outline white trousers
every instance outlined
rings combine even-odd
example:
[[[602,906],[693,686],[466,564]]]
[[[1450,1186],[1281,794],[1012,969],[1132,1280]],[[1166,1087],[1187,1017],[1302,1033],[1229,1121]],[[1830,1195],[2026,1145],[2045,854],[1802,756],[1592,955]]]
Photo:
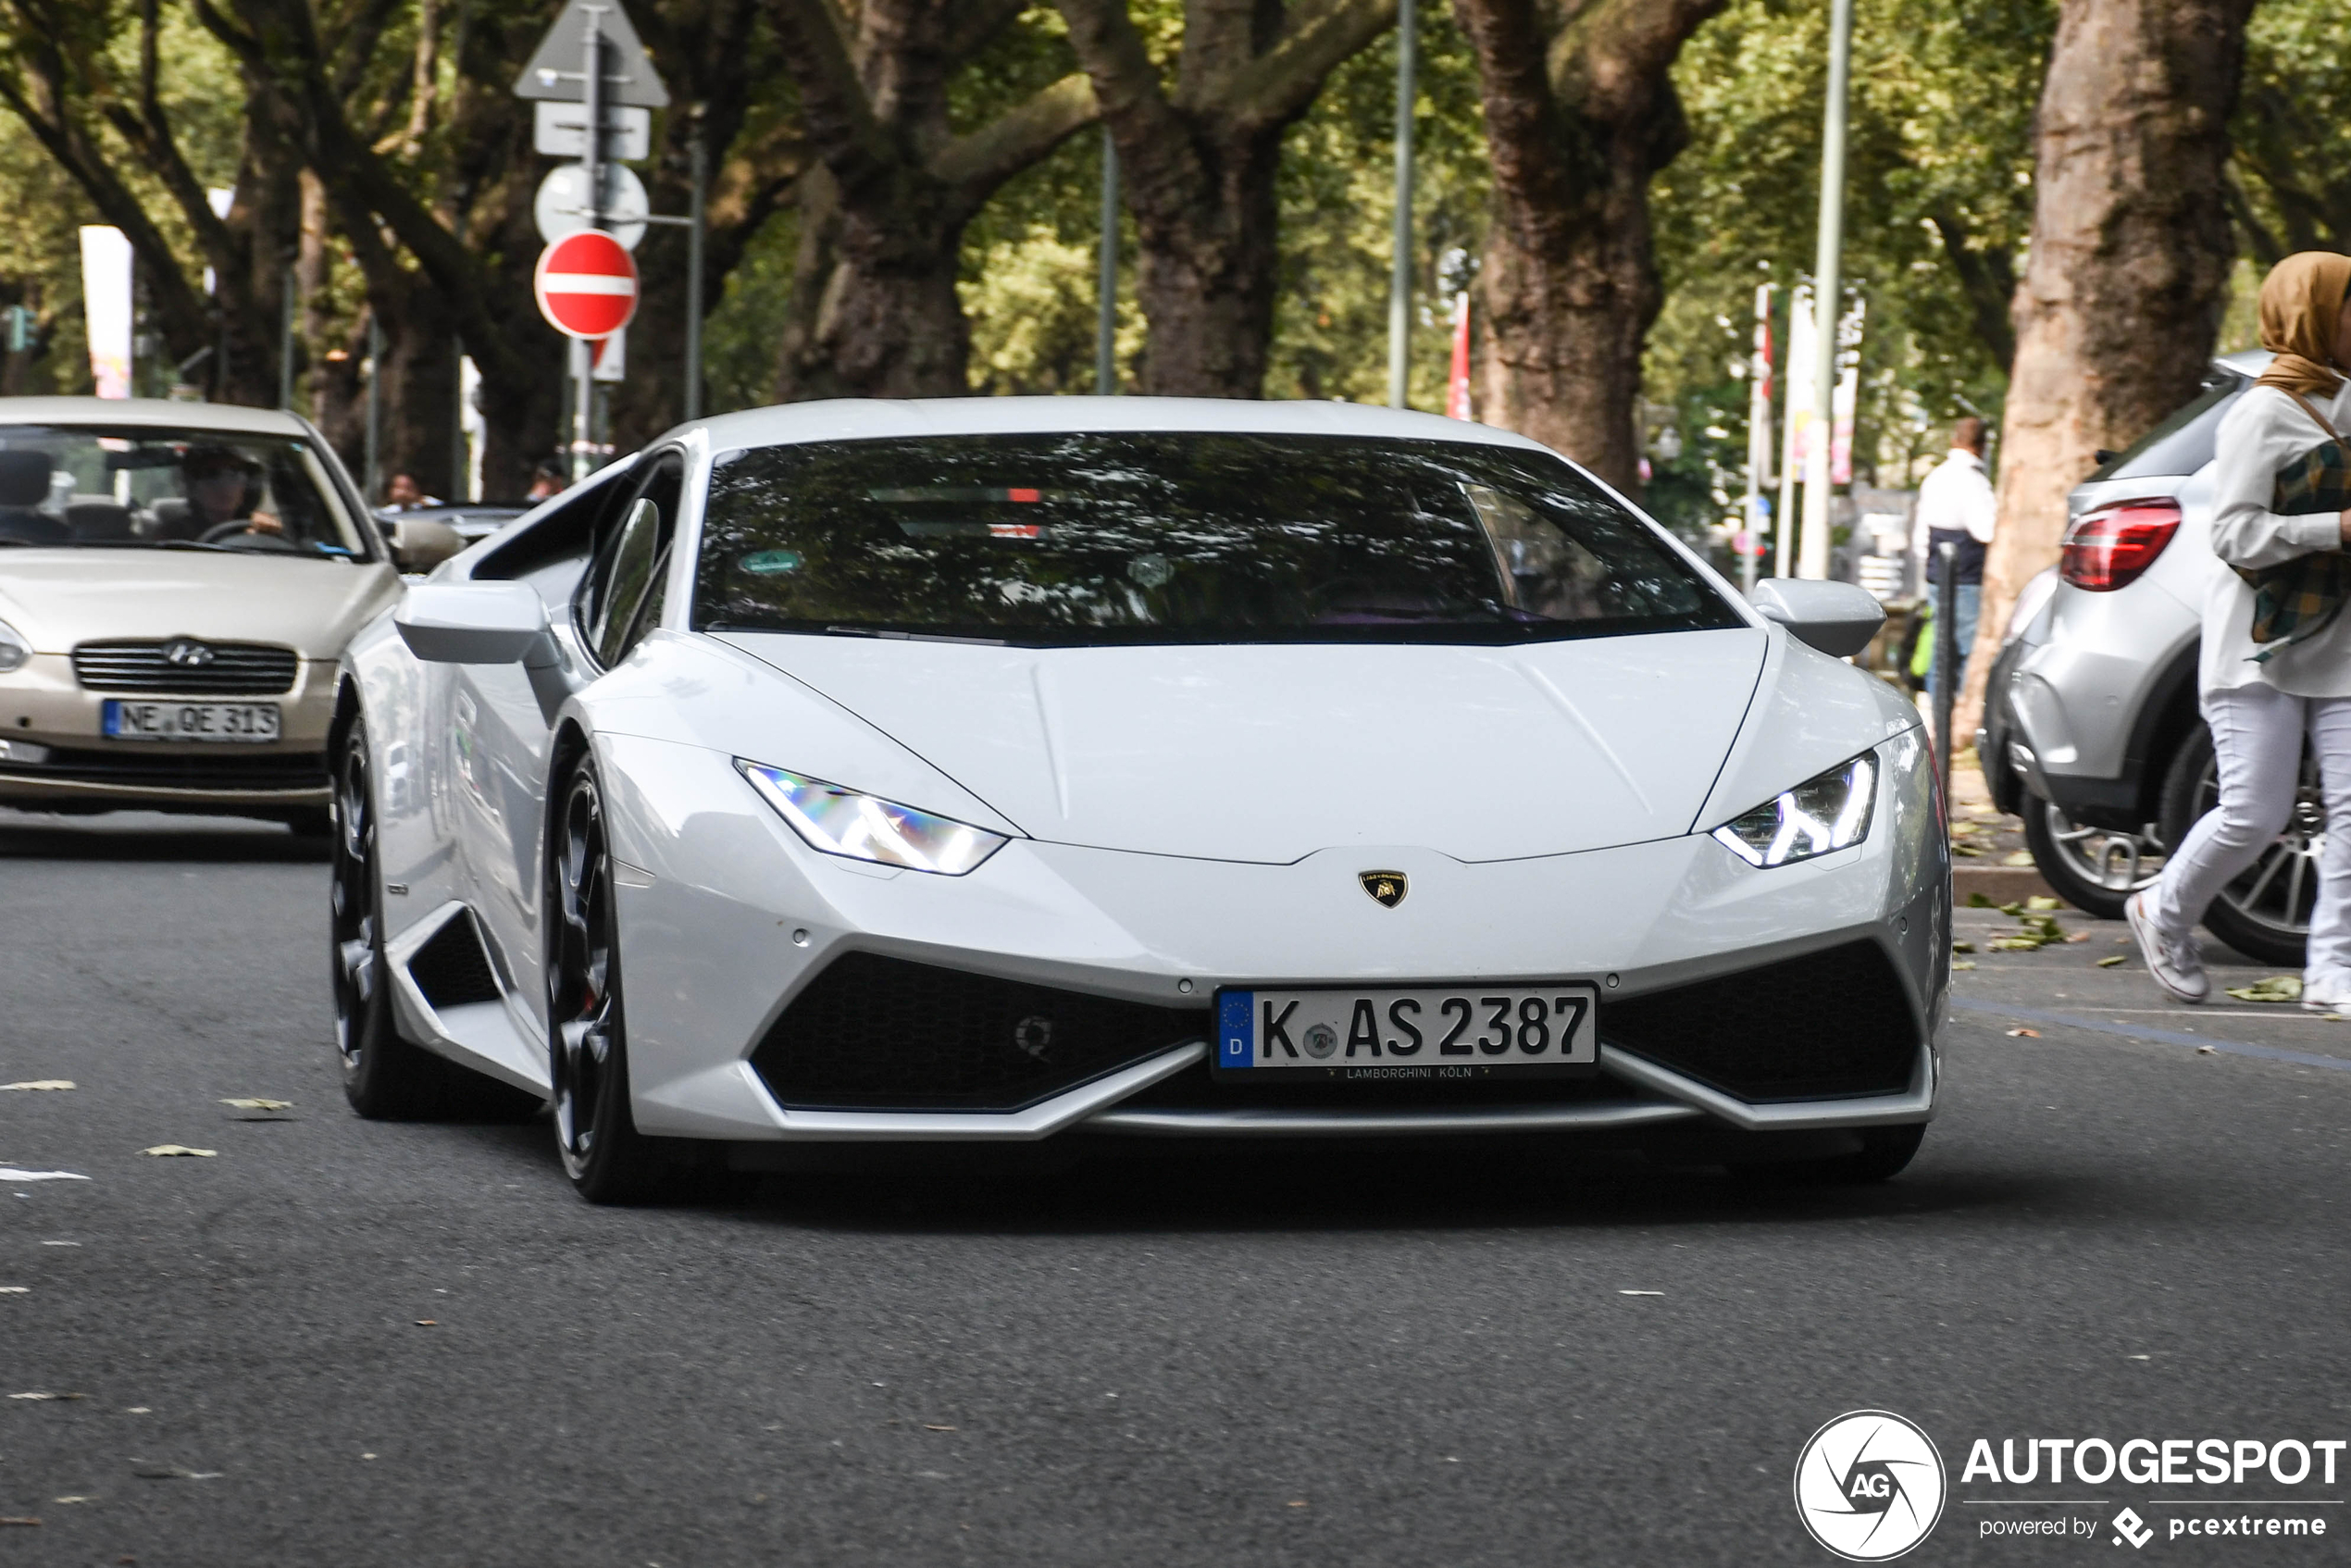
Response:
[[[2351,698],[2303,698],[2260,683],[2205,693],[2201,706],[2216,747],[2218,805],[2197,821],[2167,861],[2156,894],[2156,921],[2165,937],[2184,944],[2210,901],[2247,868],[2285,828],[2297,792],[2303,740],[2307,731],[2319,762],[2327,821],[2305,972],[2305,987],[2332,998],[2351,991]]]

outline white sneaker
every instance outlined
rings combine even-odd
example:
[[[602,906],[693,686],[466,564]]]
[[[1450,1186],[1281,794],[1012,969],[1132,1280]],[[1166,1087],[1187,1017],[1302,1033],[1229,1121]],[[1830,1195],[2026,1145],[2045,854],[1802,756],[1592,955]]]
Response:
[[[2129,928],[2137,941],[2150,975],[2163,990],[2179,1002],[2194,1004],[2203,1002],[2209,995],[2209,982],[2193,941],[2176,944],[2167,941],[2157,927],[2148,902],[2150,890],[2143,890],[2128,899],[2124,911]]]
[[[2304,1010],[2314,1014],[2351,1015],[2351,977],[2339,972],[2329,972],[2313,979],[2306,975],[2301,1002]]]

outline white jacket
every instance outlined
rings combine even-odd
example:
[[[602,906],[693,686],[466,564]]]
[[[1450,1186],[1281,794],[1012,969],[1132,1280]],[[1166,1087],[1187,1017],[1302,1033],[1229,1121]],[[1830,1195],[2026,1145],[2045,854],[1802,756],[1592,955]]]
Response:
[[[2339,513],[2283,516],[2270,511],[2279,470],[2328,438],[2295,399],[2275,388],[2256,386],[2225,416],[2219,431],[2213,486],[2212,551],[2216,557],[2205,595],[2199,686],[2206,692],[2261,682],[2306,698],[2351,696],[2351,606],[2319,634],[2257,664],[2254,655],[2282,644],[2256,644],[2250,636],[2255,593],[2229,566],[2259,568],[2342,544]],[[2332,399],[2313,396],[2307,401],[2351,444],[2351,380]]]

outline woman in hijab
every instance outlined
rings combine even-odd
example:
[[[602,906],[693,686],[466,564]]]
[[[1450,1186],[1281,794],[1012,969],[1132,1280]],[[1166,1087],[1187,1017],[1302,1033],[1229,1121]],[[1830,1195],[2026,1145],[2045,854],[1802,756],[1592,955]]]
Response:
[[[2275,589],[2257,608],[2257,590],[2244,576],[2351,546],[2351,509],[2342,509],[2342,475],[2312,487],[2310,454],[2329,441],[2351,446],[2351,256],[2313,251],[2286,257],[2266,278],[2258,299],[2261,342],[2276,358],[2224,418],[2218,434],[2211,546],[2218,558],[2206,592],[2199,678],[2200,705],[2215,745],[2220,802],[2186,834],[2154,887],[2133,896],[2125,911],[2151,974],[2179,1002],[2203,1002],[2210,989],[2192,931],[2206,906],[2283,830],[2295,802],[2306,733],[2320,762],[2328,826],[2311,919],[2302,997],[2310,1011],[2351,1013],[2351,619],[2333,600],[2283,630]],[[2332,502],[2315,512],[2302,505],[2329,495]]]

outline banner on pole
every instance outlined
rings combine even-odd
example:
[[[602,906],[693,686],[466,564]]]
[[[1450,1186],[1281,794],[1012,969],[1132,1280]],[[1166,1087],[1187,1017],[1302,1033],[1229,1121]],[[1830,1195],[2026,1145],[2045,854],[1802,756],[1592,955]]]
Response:
[[[1456,294],[1453,304],[1453,337],[1446,408],[1447,417],[1468,422],[1473,418],[1470,388],[1470,296],[1465,291]]]
[[[129,241],[117,227],[93,225],[80,228],[87,341],[96,396],[124,400],[131,396],[133,314],[133,252]]]

